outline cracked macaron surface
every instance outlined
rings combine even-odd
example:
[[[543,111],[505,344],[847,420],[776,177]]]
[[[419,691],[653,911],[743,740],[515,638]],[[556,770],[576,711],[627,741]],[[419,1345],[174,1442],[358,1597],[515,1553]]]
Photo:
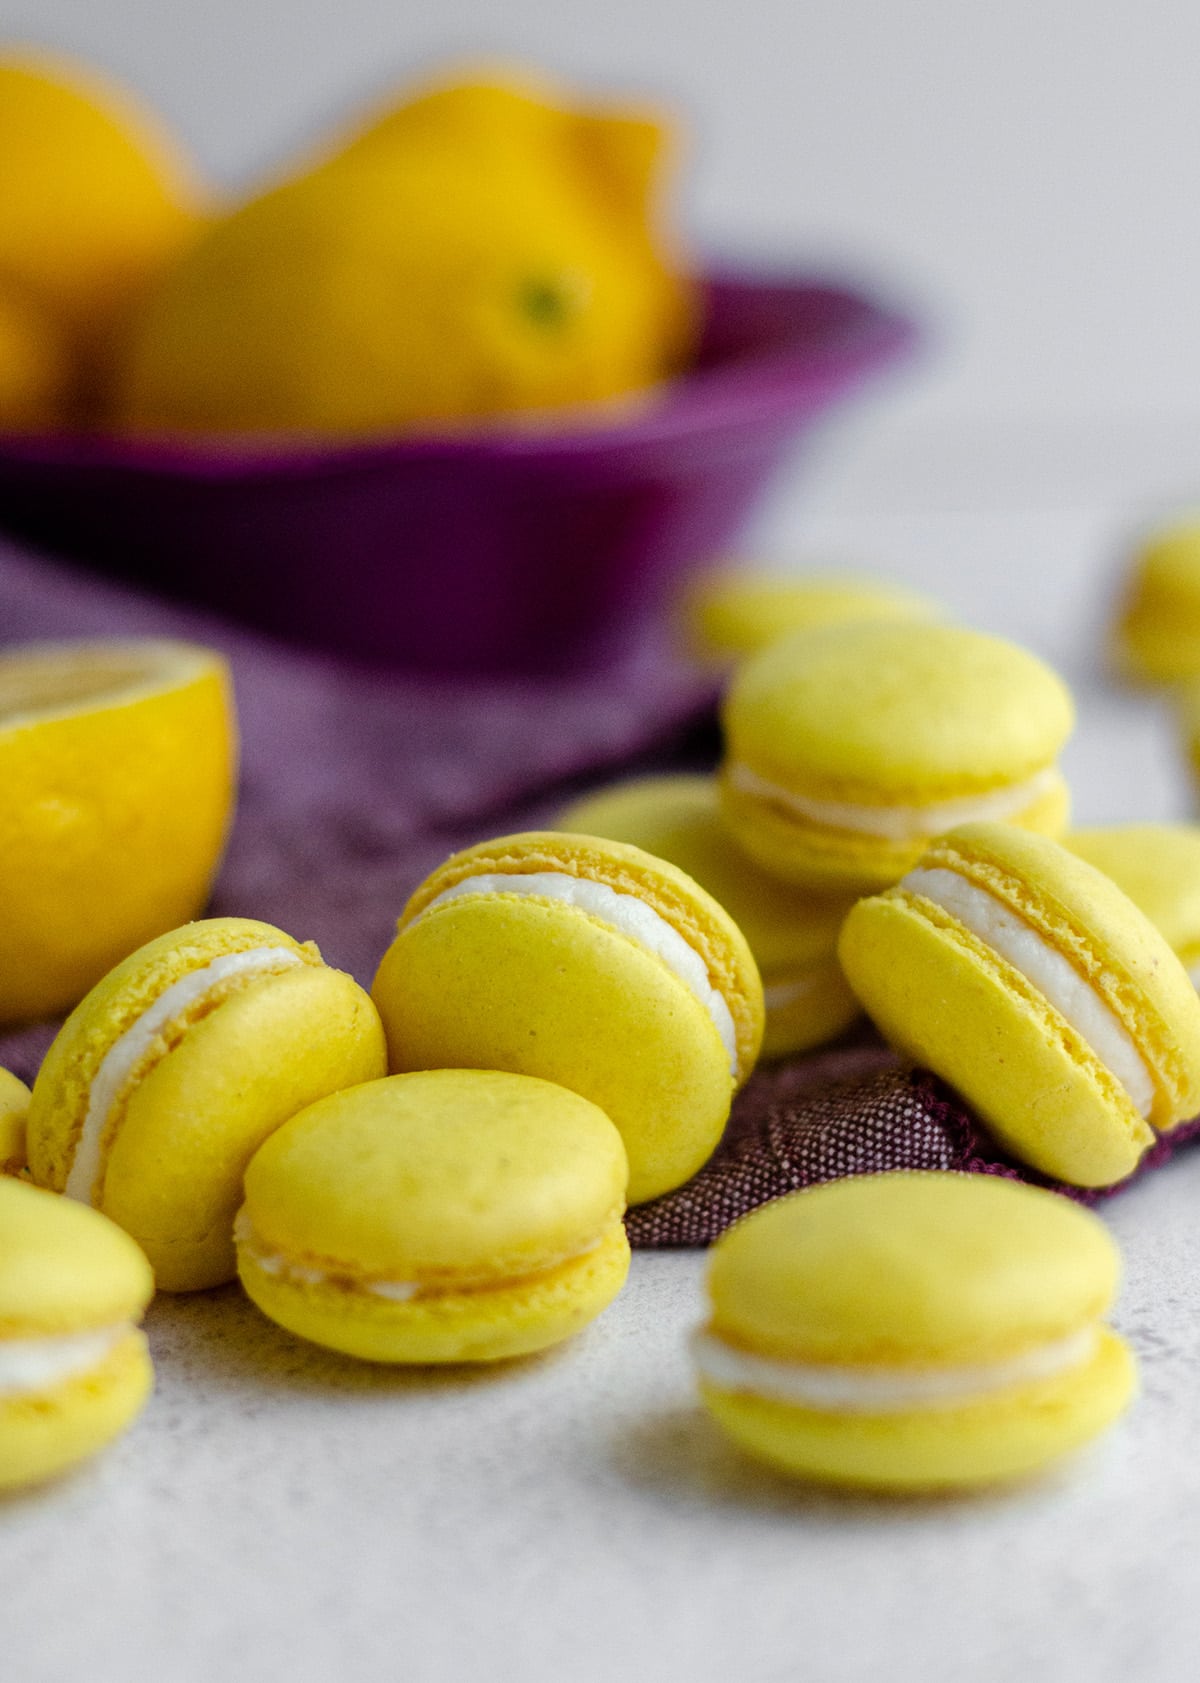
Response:
[[[160,1288],[174,1290],[202,1289],[234,1277],[232,1226],[245,1166],[265,1137],[296,1111],[331,1091],[384,1073],[383,1031],[367,995],[349,976],[325,966],[316,947],[253,919],[219,918],[191,923],[140,948],[100,982],[70,1016],[48,1052],[35,1082],[27,1127],[30,1168],[36,1182],[101,1209],[135,1237],[151,1259]]]
[[[1057,1194],[994,1176],[929,1172],[856,1176],[792,1194],[753,1212],[716,1243],[707,1273],[711,1315],[692,1343],[703,1400],[718,1422],[749,1452],[801,1477],[887,1490],[956,1488],[1024,1475],[1087,1441],[1114,1421],[1130,1400],[1136,1379],[1132,1355],[1103,1320],[1117,1289],[1120,1256],[1100,1219]]]
[[[406,907],[371,990],[386,1030],[392,1071],[477,1067],[537,1076],[569,1088],[598,1104],[619,1128],[630,1159],[630,1202],[640,1202],[681,1184],[711,1155],[723,1130],[734,1092],[751,1073],[764,1031],[762,985],[746,939],[725,910],[683,871],[632,846],[589,836],[531,832],[484,843],[453,856],[420,886]]]
[[[996,820],[1055,835],[1065,827],[1069,798],[1056,760],[1074,724],[1073,703],[1063,682],[1037,657],[1000,638],[937,624],[857,624],[799,632],[772,645],[737,670],[723,707],[727,754],[720,773],[725,818],[739,845],[764,868],[786,880],[831,890],[863,891],[893,883],[914,863],[933,836],[967,821]]]
[[[154,1381],[145,1339],[138,1325],[154,1290],[150,1264],[132,1239],[100,1214],[20,1180],[0,1177],[0,1489],[36,1482],[64,1470],[100,1448],[132,1422],[144,1404]]]
[[[247,1171],[245,1203],[237,1222],[239,1269],[245,1288],[264,1313],[301,1337],[362,1358],[384,1362],[436,1363],[503,1359],[547,1347],[576,1332],[604,1308],[624,1283],[630,1256],[623,1223],[628,1166],[620,1135],[598,1107],[573,1092],[539,1079],[495,1071],[445,1069],[388,1077],[333,1095],[297,1115],[266,1142]]]
[[[857,903],[843,927],[839,950],[848,979],[867,1011],[893,1045],[955,1086],[1013,1154],[1043,1172],[1079,1186],[1104,1187],[1130,1175],[1155,1135],[1200,1112],[1200,1000],[1184,968],[1157,929],[1108,878],[1056,842],[1004,825],[967,825],[940,838],[895,888]]]

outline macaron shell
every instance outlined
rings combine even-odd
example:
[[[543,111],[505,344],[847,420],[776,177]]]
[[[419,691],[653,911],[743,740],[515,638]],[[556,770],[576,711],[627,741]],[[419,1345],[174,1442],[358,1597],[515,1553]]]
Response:
[[[1156,927],[1186,967],[1200,961],[1200,826],[1183,824],[1128,824],[1072,831],[1062,842],[1066,847],[1111,879]]]
[[[1116,665],[1129,677],[1155,683],[1172,683],[1200,673],[1200,521],[1185,521],[1155,535],[1135,561],[1113,636],[1113,652]]]
[[[27,1164],[26,1124],[30,1098],[29,1088],[9,1071],[0,1067],[0,1175],[16,1175],[22,1172]]]
[[[86,1113],[91,1084],[110,1047],[165,990],[185,976],[228,954],[276,946],[296,951],[308,964],[320,964],[319,952],[269,924],[242,918],[214,918],[192,922],[144,944],[101,979],[69,1016],[45,1056],[34,1085],[28,1124],[29,1164],[36,1182],[60,1192],[65,1187],[77,1134]]]
[[[727,767],[719,783],[724,818],[742,850],[762,868],[785,881],[828,894],[849,894],[883,888],[895,883],[915,865],[929,844],[931,835],[903,841],[809,824],[732,784]],[[1057,774],[1030,804],[1008,821],[1014,826],[1056,838],[1064,831],[1069,818],[1070,800],[1066,782]]]
[[[723,709],[729,762],[745,764],[760,777],[810,798],[856,803],[917,805],[967,798],[1023,781],[1053,763],[1073,727],[1075,708],[1060,678],[1032,654],[1000,639],[946,625],[856,624],[800,632],[769,646],[737,671]]]
[[[1120,1259],[1108,1230],[1095,1215],[1061,1196],[1002,1177],[960,1173],[904,1171],[843,1178],[775,1200],[737,1222],[715,1245],[707,1275],[715,1336],[758,1357],[823,1365],[896,1369],[989,1366],[1065,1338],[1104,1315],[1117,1289]]]
[[[153,1295],[154,1279],[145,1255],[129,1236],[99,1212],[15,1178],[0,1178],[0,1339],[57,1336],[104,1328],[126,1320],[138,1320]]]
[[[736,1084],[746,1081],[759,1054],[763,1027],[762,981],[745,936],[728,912],[684,870],[635,846],[591,836],[550,832],[526,832],[489,841],[455,854],[420,885],[404,909],[398,928],[403,932],[441,892],[479,874],[558,873],[597,883],[618,893],[632,895],[666,922],[703,961],[710,983],[723,996],[733,1020],[737,1044]]]
[[[716,1420],[746,1452],[791,1474],[822,1482],[885,1491],[913,1491],[964,1488],[1025,1476],[1091,1440],[1120,1416],[1135,1393],[1136,1371],[1130,1349],[1109,1329],[1101,1329],[1096,1354],[1086,1366],[961,1406],[874,1415],[814,1411],[700,1383],[703,1401]]]
[[[390,1067],[395,1071],[466,1068],[498,1070],[543,1077],[591,1100],[616,1124],[629,1154],[629,1201],[643,1201],[683,1183],[707,1160],[723,1132],[735,1088],[728,1054],[705,1007],[659,957],[622,934],[564,904],[504,894],[479,894],[448,901],[403,926],[382,962],[372,991],[387,1033]]]
[[[881,1032],[899,1051],[931,1069],[957,1089],[1016,1157],[1046,1174],[1079,1186],[1100,1188],[1130,1175],[1154,1136],[1124,1090],[1075,1031],[1015,969],[931,903],[895,893],[858,902],[843,927],[838,953],[850,984]]]
[[[821,1045],[835,1037],[861,1016],[862,1008],[835,958],[825,965],[816,967],[802,978],[794,978],[787,972],[780,976],[764,975],[764,992],[769,1001],[773,987],[791,987],[794,980],[799,981],[801,992],[786,1002],[767,1004],[762,1054],[764,1060],[788,1057]]]
[[[794,630],[859,620],[911,620],[937,618],[940,609],[932,601],[897,584],[852,575],[777,573],[732,570],[713,573],[693,586],[684,607],[687,641],[697,658],[722,662],[743,658]]]
[[[160,1290],[202,1290],[233,1278],[237,1269],[231,1230],[247,1164],[262,1142],[291,1116],[333,1091],[380,1077],[387,1067],[382,1027],[367,995],[347,974],[319,965],[303,965],[260,978],[229,996],[212,1013],[191,1024],[177,1045],[151,1067],[131,1091],[108,1156],[100,1207],[139,1241],[152,1263]]]
[[[540,1276],[471,1292],[448,1292],[404,1303],[328,1286],[306,1286],[264,1271],[244,1248],[239,1255],[239,1270],[245,1289],[256,1305],[276,1323],[310,1341],[366,1360],[394,1363],[445,1363],[494,1361],[534,1353],[573,1335],[604,1309],[624,1285],[631,1257],[623,1226],[618,1221],[595,1249]]]
[[[1188,975],[1162,935],[1111,880],[1064,847],[1000,824],[971,824],[947,833],[932,844],[921,863],[949,868],[998,899],[1067,959],[1108,1005],[1153,1070],[1155,1093],[1148,1120],[1163,1130],[1200,1112],[1200,1000]]]
[[[49,1390],[17,1396],[0,1396],[0,1491],[32,1484],[60,1474],[99,1450],[125,1430],[141,1411],[153,1387],[153,1371],[144,1334],[133,1329],[97,1367]]]

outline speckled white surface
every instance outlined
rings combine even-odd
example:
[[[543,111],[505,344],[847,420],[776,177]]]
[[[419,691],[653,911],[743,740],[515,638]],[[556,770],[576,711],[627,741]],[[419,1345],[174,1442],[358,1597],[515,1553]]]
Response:
[[[592,1330],[554,1355],[474,1377],[377,1372],[306,1348],[262,1319],[236,1290],[156,1303],[148,1320],[159,1390],[136,1430],[95,1463],[59,1486],[0,1503],[0,1678],[6,1683],[204,1683],[227,1678],[243,1683],[608,1683],[631,1676],[657,1683],[962,1683],[1139,1682],[1196,1676],[1195,1566],[1200,1530],[1200,1150],[1107,1208],[1129,1269],[1117,1320],[1142,1357],[1145,1394],[1127,1422],[1096,1448],[1034,1485],[958,1502],[843,1499],[789,1486],[742,1460],[696,1409],[683,1345],[700,1312],[700,1258],[686,1254],[637,1257],[628,1290]],[[1070,498],[1054,504],[1054,439],[982,440],[973,459],[960,438],[906,442],[907,472],[888,466],[886,434],[833,449],[806,502],[781,502],[762,539],[771,551],[858,558],[941,593],[975,623],[1022,637],[1060,660],[1078,685],[1082,726],[1067,758],[1081,819],[1182,816],[1190,800],[1173,735],[1159,704],[1106,689],[1095,658],[1114,546],[1150,481],[1062,466]]]

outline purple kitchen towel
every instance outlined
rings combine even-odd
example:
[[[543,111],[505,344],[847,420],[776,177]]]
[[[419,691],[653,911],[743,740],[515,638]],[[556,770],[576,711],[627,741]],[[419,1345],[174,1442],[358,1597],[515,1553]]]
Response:
[[[847,1175],[905,1169],[990,1173],[1049,1187],[1086,1204],[1114,1194],[1170,1158],[1179,1147],[1200,1137],[1200,1118],[1160,1138],[1131,1177],[1113,1187],[1091,1192],[1049,1180],[1009,1158],[954,1092],[927,1071],[911,1069],[878,1043],[844,1046],[757,1071],[735,1103],[729,1126],[716,1154],[687,1185],[628,1212],[626,1224],[632,1246],[650,1248],[707,1246],[730,1225],[763,1203],[790,1192]]]
[[[369,985],[407,896],[449,852],[477,840],[549,822],[579,784],[632,766],[677,765],[691,732],[710,738],[713,684],[650,643],[632,648],[620,666],[574,679],[430,679],[300,651],[189,609],[0,545],[0,646],[31,639],[139,635],[185,638],[222,649],[232,665],[242,736],[241,784],[236,819],[211,907],[212,913],[254,916],[318,943],[326,959]],[[51,1024],[0,1037],[0,1063],[31,1076],[54,1031]]]

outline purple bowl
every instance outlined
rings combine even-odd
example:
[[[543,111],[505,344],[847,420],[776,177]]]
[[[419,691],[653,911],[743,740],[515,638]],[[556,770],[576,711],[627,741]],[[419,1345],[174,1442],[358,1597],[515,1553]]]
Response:
[[[704,339],[697,365],[639,410],[605,424],[551,431],[527,429],[336,444],[298,441],[270,448],[243,440],[170,442],[74,437],[0,437],[0,529],[42,549],[207,607],[292,640],[375,660],[441,672],[542,672],[601,661],[663,610],[683,573],[713,558],[729,542],[797,437],[831,405],[910,346],[915,332],[909,320],[854,292],[820,284],[719,275],[707,280]]]

